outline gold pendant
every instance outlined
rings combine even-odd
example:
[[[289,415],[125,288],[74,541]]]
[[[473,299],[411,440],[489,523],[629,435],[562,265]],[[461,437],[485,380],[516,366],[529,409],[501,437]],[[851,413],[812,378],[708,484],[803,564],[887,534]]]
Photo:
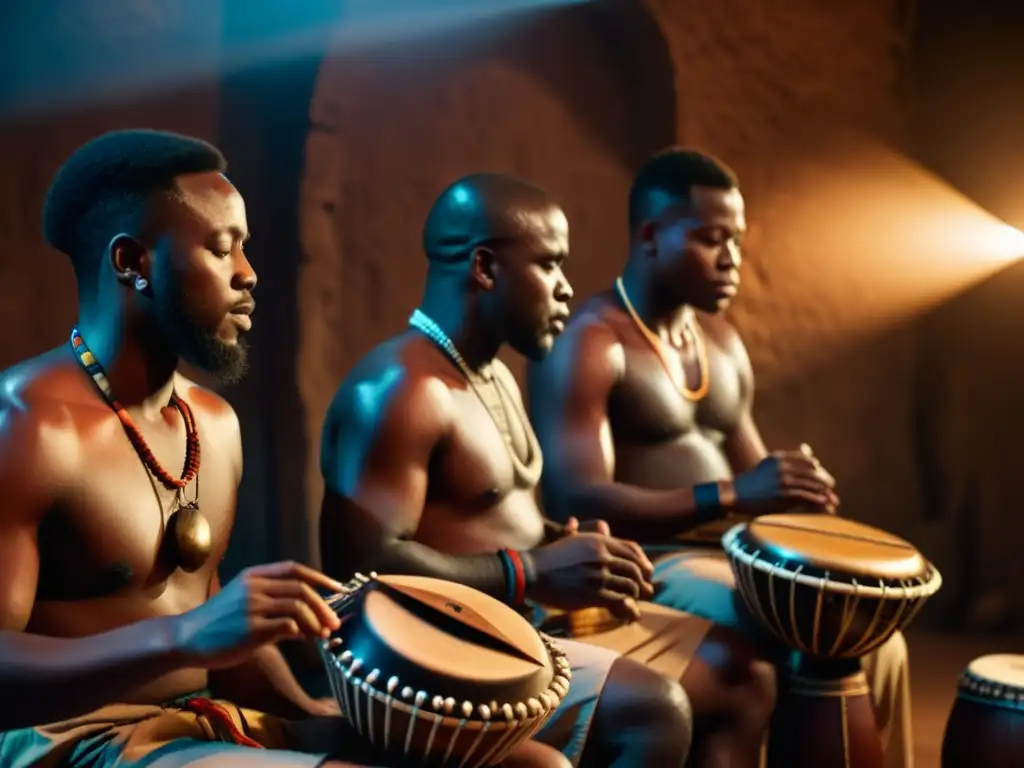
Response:
[[[199,570],[209,558],[212,548],[212,531],[207,520],[194,502],[179,507],[173,516],[172,524],[178,564],[181,569],[190,573]]]

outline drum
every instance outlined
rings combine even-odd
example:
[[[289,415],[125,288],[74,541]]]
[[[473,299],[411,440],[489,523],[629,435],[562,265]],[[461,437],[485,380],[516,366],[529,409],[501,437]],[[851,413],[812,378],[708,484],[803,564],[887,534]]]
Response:
[[[356,576],[340,594],[328,600],[343,622],[337,632],[319,645],[334,697],[351,725],[384,754],[417,766],[475,768],[498,765],[514,748],[529,738],[548,720],[568,691],[571,672],[564,653],[508,606],[476,590],[458,584],[415,576]]]
[[[998,768],[1024,765],[1024,655],[987,655],[971,662],[963,672],[959,681],[957,698],[948,720],[942,746],[942,768]]]
[[[884,531],[840,517],[814,514],[766,515],[731,528],[722,539],[744,604],[759,623],[794,653],[782,677],[769,744],[768,764],[797,768],[825,765],[870,768],[882,765],[881,747],[868,688],[859,660],[906,627],[941,584],[941,574],[909,543]]]

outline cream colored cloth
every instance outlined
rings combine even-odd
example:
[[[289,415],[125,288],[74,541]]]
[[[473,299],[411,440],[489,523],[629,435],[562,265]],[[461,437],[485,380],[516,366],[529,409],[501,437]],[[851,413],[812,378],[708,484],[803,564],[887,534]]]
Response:
[[[668,678],[681,681],[699,646],[712,626],[711,622],[662,605],[640,602],[641,616],[639,620],[610,629],[578,637],[579,642],[614,651],[620,655],[642,663],[650,669]]]

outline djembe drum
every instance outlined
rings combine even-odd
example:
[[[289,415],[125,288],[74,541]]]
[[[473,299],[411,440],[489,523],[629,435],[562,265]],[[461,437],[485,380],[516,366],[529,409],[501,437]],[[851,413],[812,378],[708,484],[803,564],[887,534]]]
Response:
[[[546,722],[567,693],[571,674],[565,654],[508,606],[476,590],[455,583],[413,576],[356,576],[341,594],[328,600],[343,623],[330,639],[321,642],[321,653],[335,699],[352,726],[384,754],[423,768],[496,766]]]
[[[793,652],[784,677],[772,723],[768,753],[769,765],[790,768],[841,766],[848,768],[879,768],[882,764],[882,751],[867,682],[859,660],[906,627],[941,584],[941,574],[909,543],[878,529],[836,516],[812,514],[766,515],[731,528],[722,539],[745,606],[760,624]]]
[[[1007,768],[1024,765],[1024,656],[1004,654],[984,656],[971,662],[963,672],[959,681],[957,698],[948,720],[942,746],[942,768]]]

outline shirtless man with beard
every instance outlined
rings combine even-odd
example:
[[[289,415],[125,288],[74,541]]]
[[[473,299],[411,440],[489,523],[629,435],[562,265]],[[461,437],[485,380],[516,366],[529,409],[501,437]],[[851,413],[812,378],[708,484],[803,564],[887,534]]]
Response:
[[[300,564],[282,563],[249,568],[222,588],[216,573],[232,532],[242,460],[239,422],[226,401],[177,373],[179,358],[227,383],[245,372],[244,332],[250,328],[256,276],[242,249],[249,234],[242,197],[223,174],[226,162],[217,149],[197,139],[157,131],[118,131],[87,142],[67,160],[49,189],[43,223],[48,241],[73,259],[81,315],[66,344],[0,373],[0,763],[7,768],[71,768],[104,765],[172,768],[345,767],[379,763],[329,702],[314,701],[299,687],[274,643],[287,639],[326,637],[339,621],[317,591],[338,591],[342,585]],[[530,744],[520,756],[520,765],[565,768],[565,759],[553,749]]]
[[[635,539],[652,555],[677,551],[655,562],[654,582],[660,587],[654,601],[756,636],[757,628],[739,609],[731,568],[721,547],[681,547],[679,536],[703,531],[720,536],[727,513],[749,516],[798,508],[835,513],[838,503],[833,480],[808,450],[768,452],[752,417],[753,373],[743,342],[722,314],[738,291],[742,240],[746,227],[744,201],[734,174],[714,158],[684,149],[670,149],[656,155],[637,174],[629,196],[631,251],[614,288],[583,303],[548,357],[532,363],[528,373],[529,410],[548,464],[542,481],[545,512],[558,521],[574,516],[604,521],[613,533]],[[900,634],[866,659],[888,766],[911,766],[912,754],[907,648]]]
[[[478,174],[453,183],[435,202],[425,225],[424,247],[430,265],[423,298],[406,331],[380,344],[356,365],[333,398],[322,433],[321,467],[325,482],[320,541],[325,571],[340,579],[359,569],[430,576],[466,584],[525,609],[532,604],[564,609],[604,606],[623,620],[621,626],[579,642],[563,641],[574,670],[568,698],[537,738],[560,749],[577,764],[667,768],[683,764],[689,745],[685,690],[691,704],[694,733],[691,765],[754,766],[775,699],[772,667],[753,658],[746,642],[732,631],[711,627],[709,622],[643,602],[652,595],[650,562],[636,544],[598,533],[558,530],[551,536],[536,500],[543,460],[513,376],[495,357],[504,344],[533,359],[544,357],[567,318],[571,289],[561,269],[568,252],[568,226],[561,208],[542,190],[506,175]]]

